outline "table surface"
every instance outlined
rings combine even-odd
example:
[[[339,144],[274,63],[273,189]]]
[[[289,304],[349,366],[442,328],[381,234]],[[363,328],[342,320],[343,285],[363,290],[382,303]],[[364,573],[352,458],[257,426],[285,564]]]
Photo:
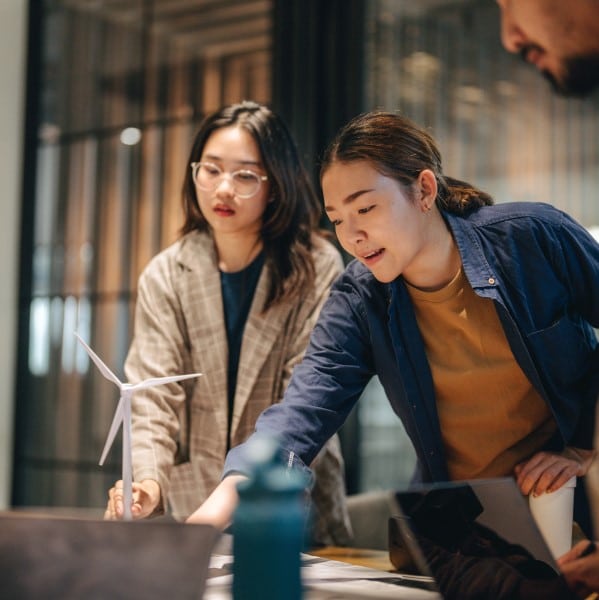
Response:
[[[310,550],[308,554],[324,558],[366,567],[383,571],[395,572],[395,570],[389,559],[389,555],[387,551],[333,546],[326,546],[326,547]]]

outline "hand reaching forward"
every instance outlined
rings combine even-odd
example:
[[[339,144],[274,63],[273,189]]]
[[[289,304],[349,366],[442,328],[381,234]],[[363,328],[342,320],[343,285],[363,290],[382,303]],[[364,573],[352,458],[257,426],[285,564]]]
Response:
[[[209,524],[218,529],[223,530],[231,523],[234,512],[238,502],[237,484],[242,481],[247,480],[246,476],[238,474],[233,474],[224,478],[199,508],[187,518],[186,523],[200,523]]]
[[[133,518],[136,519],[147,517],[154,513],[159,505],[161,500],[161,492],[159,484],[154,480],[148,479],[141,482],[133,482],[132,486],[133,496],[131,511]],[[122,480],[118,480],[108,493],[108,501],[104,516],[104,520],[119,520],[123,518],[123,489]]]
[[[585,450],[567,446],[561,453],[547,452],[538,452],[529,459],[518,464],[515,468],[515,473],[518,485],[523,494],[527,495],[531,493],[536,496],[546,492],[550,493],[558,489],[574,476],[579,477],[584,476],[588,471],[595,455],[595,450]]]

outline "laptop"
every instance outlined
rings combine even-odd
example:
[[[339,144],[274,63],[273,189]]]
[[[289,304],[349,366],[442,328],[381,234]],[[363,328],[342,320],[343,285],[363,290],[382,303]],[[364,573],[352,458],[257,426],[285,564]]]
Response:
[[[162,518],[129,522],[74,518],[40,516],[17,512],[0,513],[0,568],[1,596],[4,600],[57,599],[66,600],[83,599],[87,600],[106,599],[148,600],[169,598],[201,600],[204,592],[211,553],[220,533],[209,525],[189,525]]]
[[[400,512],[389,519],[389,560],[399,572],[419,574],[428,578],[428,588],[452,596],[447,588],[466,564],[482,572],[490,567],[495,569],[494,574],[502,571],[505,562],[507,569],[517,568],[521,574],[532,579],[552,579],[558,577],[558,567],[531,513],[527,502],[512,478],[493,479],[452,482],[415,486],[396,492],[395,496]]]

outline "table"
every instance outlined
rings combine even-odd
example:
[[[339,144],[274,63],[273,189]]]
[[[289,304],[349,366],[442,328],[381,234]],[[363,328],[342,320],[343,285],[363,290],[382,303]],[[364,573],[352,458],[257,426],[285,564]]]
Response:
[[[386,551],[329,546],[311,550],[302,555],[302,580],[304,591],[303,600],[387,600],[441,600],[441,596],[435,592],[421,588],[429,578],[421,578],[417,576],[404,576],[394,572]],[[214,576],[209,578],[203,600],[231,600],[231,585],[232,581],[231,568],[233,557],[229,554],[219,552],[227,552],[226,539],[218,544],[210,566],[210,571]]]
[[[355,548],[332,546],[326,546],[326,547],[310,550],[308,554],[330,560],[339,561],[383,571],[393,572],[395,570],[391,562],[387,551]]]

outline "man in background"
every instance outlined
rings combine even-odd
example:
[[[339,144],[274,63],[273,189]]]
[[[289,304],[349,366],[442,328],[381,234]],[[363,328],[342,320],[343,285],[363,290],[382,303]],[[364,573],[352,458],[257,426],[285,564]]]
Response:
[[[524,60],[534,65],[549,81],[556,92],[566,96],[586,96],[599,86],[599,0],[497,0],[501,13],[501,36],[504,47],[512,53],[519,53]],[[560,567],[571,588],[583,597],[587,594],[599,591],[599,551],[596,544],[588,545],[582,542],[560,559]]]
[[[497,0],[501,11],[501,31],[502,43],[508,51],[520,54],[524,60],[532,64],[547,78],[558,93],[573,96],[584,96],[599,86],[599,0]]]

